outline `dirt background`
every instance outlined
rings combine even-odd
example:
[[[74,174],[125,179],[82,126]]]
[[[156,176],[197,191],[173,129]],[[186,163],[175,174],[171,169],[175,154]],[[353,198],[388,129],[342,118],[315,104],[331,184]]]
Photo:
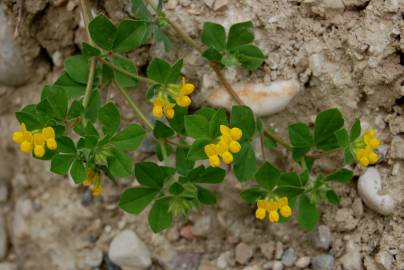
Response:
[[[80,43],[86,38],[77,0],[1,0],[0,5],[8,15],[10,28],[16,37],[24,61],[31,71],[31,76],[24,85],[17,87],[0,86],[0,248],[2,236],[8,243],[0,251],[0,270],[28,269],[32,270],[119,269],[107,257],[111,241],[117,234],[127,229],[134,231],[144,241],[153,259],[152,269],[192,270],[241,269],[247,270],[282,269],[278,262],[293,253],[297,258],[312,257],[311,269],[404,269],[404,180],[404,111],[404,2],[400,0],[228,0],[170,0],[166,3],[167,13],[173,15],[196,40],[199,36],[202,23],[208,19],[228,25],[245,20],[252,20],[257,27],[257,42],[267,56],[265,63],[257,72],[251,73],[231,68],[225,73],[231,82],[267,82],[295,78],[300,82],[302,91],[284,111],[267,117],[266,122],[284,135],[289,121],[313,121],[317,111],[331,107],[340,108],[348,119],[360,118],[366,127],[377,128],[383,140],[381,161],[377,166],[383,177],[383,189],[396,200],[396,210],[392,216],[382,216],[366,207],[357,194],[356,177],[351,185],[335,185],[342,198],[340,208],[323,205],[319,232],[304,233],[294,221],[281,225],[257,222],[254,217],[254,208],[241,202],[238,194],[242,187],[230,174],[218,191],[221,200],[217,206],[204,208],[192,213],[188,219],[177,219],[172,229],[155,236],[147,226],[147,212],[137,216],[125,215],[117,206],[120,192],[126,187],[132,185],[133,179],[124,180],[116,185],[106,184],[104,197],[93,200],[88,190],[73,185],[68,179],[48,173],[49,164],[37,161],[20,153],[10,139],[11,132],[19,127],[13,113],[24,105],[38,100],[42,86],[53,82],[63,68],[63,59],[79,51]],[[172,61],[178,57],[183,57],[185,62],[184,74],[199,86],[200,92],[194,96],[198,104],[202,104],[208,88],[217,85],[216,78],[205,62],[191,49],[170,33],[174,44],[171,53],[165,54],[161,45],[147,44],[130,55],[140,70],[144,70],[152,56],[160,56]],[[116,21],[129,15],[130,7],[127,0],[100,0],[92,2],[96,10],[106,14]],[[270,159],[286,169],[290,163],[282,149],[270,153]],[[313,262],[318,255],[328,255],[336,260],[332,267],[316,268]],[[136,121],[134,116],[121,100],[111,90],[105,97],[113,98],[122,105],[121,113],[127,121]],[[335,157],[318,162],[317,171],[329,171],[339,164]],[[145,144],[137,158],[147,157],[152,146]],[[143,88],[131,92],[136,98],[142,94]],[[354,168],[358,177],[362,172],[361,168]],[[287,266],[284,260],[285,268],[294,270],[297,266]],[[144,102],[143,107],[150,111],[150,106]]]

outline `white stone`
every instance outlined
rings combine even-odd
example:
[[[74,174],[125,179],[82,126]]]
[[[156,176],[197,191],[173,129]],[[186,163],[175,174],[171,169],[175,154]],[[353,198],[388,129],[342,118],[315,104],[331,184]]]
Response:
[[[243,102],[251,108],[257,116],[264,116],[276,113],[284,109],[289,103],[300,91],[300,84],[295,80],[287,80],[285,81],[279,81],[268,84],[258,83],[254,84],[250,83],[240,83],[234,85],[234,89]],[[209,92],[207,96],[207,100],[210,105],[217,107],[223,107],[230,110],[235,101],[232,98],[224,88],[217,88]]]
[[[101,265],[103,258],[103,254],[101,250],[96,248],[97,249],[92,250],[88,252],[85,258],[85,263],[90,267],[98,267]]]
[[[394,260],[392,255],[389,253],[385,251],[381,251],[376,255],[375,259],[378,265],[380,265],[383,269],[388,270],[389,270],[392,268],[393,260]]]
[[[283,265],[282,262],[278,261],[274,261],[273,264],[272,269],[275,270],[281,270],[283,269]]]
[[[144,243],[133,231],[129,230],[125,230],[116,235],[112,241],[109,250],[108,255],[112,262],[124,268],[126,267],[131,268],[129,267],[148,268],[151,264],[151,256],[149,251],[147,247]]]
[[[342,263],[344,270],[362,270],[362,263],[360,251],[359,247],[356,245],[351,241],[349,241],[346,246],[346,251],[344,255],[340,258],[340,262]]]
[[[299,258],[296,262],[295,265],[298,268],[305,268],[309,266],[310,262],[310,257],[307,256]]]
[[[391,195],[382,192],[382,180],[380,174],[377,169],[373,167],[369,167],[363,175],[359,178],[358,185],[358,191],[359,195],[364,202],[366,206],[367,206],[378,213],[384,215],[389,215],[393,213],[395,207],[395,203]]]

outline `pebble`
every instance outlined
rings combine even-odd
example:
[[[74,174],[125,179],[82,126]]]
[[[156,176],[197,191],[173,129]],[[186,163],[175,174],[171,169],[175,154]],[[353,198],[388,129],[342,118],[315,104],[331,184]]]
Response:
[[[105,264],[107,270],[121,270],[121,268],[119,266],[112,262],[108,255],[109,254],[105,254],[104,256],[104,260]]]
[[[335,261],[334,257],[330,255],[319,255],[311,258],[311,266],[312,270],[332,270],[334,265],[334,261]]]
[[[362,263],[360,251],[359,247],[352,242],[353,241],[348,241],[346,246],[345,253],[339,260],[343,266],[344,270],[361,270],[362,268]]]
[[[358,198],[357,198],[353,201],[352,206],[352,208],[354,216],[358,218],[362,217],[364,212],[362,200]]]
[[[274,256],[275,246],[276,245],[274,241],[269,241],[269,242],[261,244],[260,247],[261,252],[265,257],[266,259],[271,260],[272,260]]]
[[[200,263],[200,255],[195,253],[185,252],[183,253],[179,253],[174,256],[169,263],[169,269],[178,270],[197,270]]]
[[[354,218],[353,210],[349,208],[341,208],[343,209],[338,209],[335,215],[335,220],[337,225],[336,228],[340,231],[350,231],[354,229],[355,229],[358,224],[358,220]]]
[[[283,253],[282,257],[282,261],[283,265],[288,266],[288,267],[294,265],[295,262],[297,258],[296,255],[295,250],[293,248],[289,248]]]
[[[294,80],[290,80],[286,81],[279,81],[268,84],[259,83],[253,84],[249,83],[249,84],[242,83],[234,85],[234,89],[244,103],[248,105],[254,112],[257,116],[267,116],[278,112],[284,109],[289,103],[300,91],[300,86],[298,82]],[[230,110],[234,101],[224,88],[217,88],[209,92],[207,96],[207,102],[211,105],[217,107],[223,107]]]
[[[395,203],[391,195],[382,192],[382,180],[379,171],[374,167],[369,167],[363,175],[359,178],[358,185],[358,192],[360,197],[367,206],[378,213],[384,215],[389,215],[393,213],[395,208]]]
[[[404,159],[404,139],[398,136],[395,136],[392,140],[390,150],[390,154],[391,158],[398,159]]]
[[[274,261],[273,263],[272,270],[281,270],[283,269],[283,265],[282,262],[278,261]]]
[[[305,268],[309,266],[310,262],[310,257],[306,256],[305,257],[301,257],[295,262],[295,266],[298,268]]]
[[[85,258],[85,263],[90,267],[98,267],[101,265],[103,258],[103,252],[99,249],[97,248],[88,252]]]
[[[393,261],[393,257],[389,252],[385,251],[381,251],[376,255],[375,260],[380,267],[382,267],[382,269],[389,270],[392,268]]]
[[[213,8],[213,6],[215,2],[215,0],[203,0],[203,1],[209,8]]]
[[[7,241],[7,233],[5,221],[3,216],[0,212],[0,260],[4,259],[6,257],[7,253],[8,244]]]
[[[314,243],[316,247],[322,249],[327,250],[330,248],[332,241],[332,235],[330,230],[327,226],[323,225],[319,225],[313,235],[313,237]]]
[[[224,269],[227,268],[228,264],[229,261],[232,254],[230,251],[229,251],[222,253],[218,258],[216,264],[220,269]]]
[[[192,227],[192,231],[193,235],[201,237],[207,237],[211,231],[211,217],[209,216],[201,216],[196,219],[194,224]]]
[[[282,242],[279,242],[279,240],[276,244],[275,254],[275,258],[279,260],[280,258],[281,260],[282,255],[284,250]]]
[[[228,4],[228,0],[216,0],[213,7],[214,10],[217,11],[227,6]]]
[[[136,234],[136,233],[130,230],[125,230],[116,235],[112,241],[110,245],[108,255],[112,262],[122,267],[135,268],[133,267],[146,268],[151,265],[151,256],[149,251],[147,247],[144,243]]]
[[[235,258],[237,262],[241,264],[245,264],[249,261],[253,254],[253,249],[248,245],[244,243],[241,243],[237,245],[235,251]]]

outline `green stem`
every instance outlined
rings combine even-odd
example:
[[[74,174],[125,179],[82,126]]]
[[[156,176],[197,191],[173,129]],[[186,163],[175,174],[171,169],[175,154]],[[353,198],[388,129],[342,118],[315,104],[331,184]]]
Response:
[[[161,148],[161,152],[163,157],[163,161],[165,161],[166,163],[168,156],[166,146],[165,147],[164,142],[163,140],[159,140],[160,148]]]
[[[91,58],[90,63],[89,76],[87,82],[83,99],[83,106],[85,109],[88,105],[91,93],[91,91],[93,87],[95,71],[96,62],[94,58]]]
[[[97,57],[97,61],[98,60],[104,64],[115,70],[128,76],[137,80],[145,82],[149,84],[155,84],[156,82],[146,77],[141,76],[130,72],[104,59],[100,57]]]
[[[153,125],[152,124],[147,118],[129,95],[125,88],[120,85],[115,79],[114,82],[114,83],[121,93],[128,103],[132,109],[145,124],[150,131],[154,130],[153,129]]]

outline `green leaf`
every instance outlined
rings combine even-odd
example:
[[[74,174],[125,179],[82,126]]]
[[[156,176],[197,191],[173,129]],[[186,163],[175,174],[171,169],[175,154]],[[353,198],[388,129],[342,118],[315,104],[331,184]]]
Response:
[[[209,135],[211,138],[215,138],[219,136],[220,134],[220,125],[224,125],[228,126],[228,122],[226,112],[224,109],[218,109],[209,122]]]
[[[61,153],[71,154],[75,154],[76,152],[76,148],[74,142],[70,138],[66,136],[61,136],[63,137],[59,137],[55,140],[57,140],[57,146],[58,144],[57,150]]]
[[[75,158],[75,155],[67,154],[58,154],[53,157],[51,161],[51,167],[50,171],[57,174],[62,175],[66,175],[71,165]]]
[[[230,67],[231,66],[238,66],[240,65],[240,61],[239,60],[235,55],[231,54],[224,54],[222,58],[221,59],[221,63],[222,65]]]
[[[235,24],[234,24],[230,27],[228,39],[227,44],[227,49],[232,50],[244,45],[246,45],[254,41],[255,36],[254,35],[254,26],[252,22],[250,21],[245,21],[247,22],[243,22]]]
[[[149,213],[148,220],[151,228],[154,233],[158,233],[167,228],[171,225],[172,221],[172,215],[169,211],[169,205],[171,198],[167,197],[163,198],[156,201],[153,206]]]
[[[326,197],[328,202],[336,206],[339,206],[340,200],[340,199],[337,193],[333,190],[327,190],[326,193]]]
[[[95,44],[99,47],[106,50],[112,50],[117,33],[117,29],[113,24],[107,17],[103,15],[99,15],[90,22],[89,27],[89,31],[91,38],[95,43]]]
[[[194,167],[195,162],[193,161],[188,160],[187,157],[189,149],[182,148],[178,147],[176,151],[176,168],[179,173],[185,175]]]
[[[116,106],[112,102],[108,102],[110,103],[105,104],[99,111],[98,117],[100,122],[101,123],[103,132],[107,135],[111,135],[117,131],[119,127],[120,123],[120,114]]]
[[[335,134],[336,131],[343,127],[344,121],[342,115],[338,109],[328,109],[330,110],[323,111],[318,114],[315,121],[315,128],[314,137],[316,146],[321,149],[325,150],[329,150],[338,147],[337,140]]]
[[[352,164],[353,161],[354,163],[355,158],[350,148],[351,147],[347,147],[346,149],[345,147],[344,154],[344,163],[347,164]]]
[[[207,119],[204,116],[200,115],[188,115],[184,117],[184,122],[185,128],[187,135],[196,139],[201,138],[209,138],[209,123]]]
[[[350,170],[343,168],[341,168],[332,173],[327,176],[326,177],[325,181],[334,181],[338,182],[347,183],[351,181],[353,177],[353,172]]]
[[[16,117],[20,123],[24,123],[29,131],[40,129],[43,127],[41,123],[36,115],[32,113],[21,111],[20,112],[16,112]]]
[[[221,63],[222,57],[223,57],[221,53],[217,50],[212,48],[209,48],[203,52],[202,56],[206,58],[207,60],[216,62],[217,63]]]
[[[217,111],[217,110],[214,109],[210,107],[204,106],[198,110],[193,114],[197,115],[201,115],[203,116],[210,121]]]
[[[148,34],[148,30],[147,25],[144,21],[126,20],[122,20],[117,27],[117,32],[115,42],[114,40],[113,50],[117,52],[127,52],[135,49],[141,46],[146,39]]]
[[[226,171],[221,168],[218,168],[208,167],[200,174],[194,178],[189,180],[195,183],[196,183],[217,184],[222,183],[224,179],[226,172]]]
[[[269,162],[265,162],[260,168],[255,175],[255,178],[258,184],[262,187],[269,190],[272,190],[280,179],[280,170]]]
[[[241,151],[237,154],[235,154],[234,163],[234,171],[235,175],[240,182],[243,182],[251,179],[254,178],[256,171],[256,159],[254,151],[251,145],[247,143],[243,143],[241,147]]]
[[[98,117],[99,107],[100,109],[101,103],[101,97],[98,90],[96,90],[96,89],[92,91],[87,107],[85,109],[85,117],[94,123]]]
[[[254,134],[255,130],[255,119],[254,115],[252,111],[249,107],[241,105],[237,105],[232,107],[231,119],[230,123],[232,127],[237,127],[241,129],[243,134],[242,138],[241,139],[242,141],[246,141],[250,139]]]
[[[156,42],[161,43],[163,43],[165,52],[169,52],[171,49],[172,45],[170,40],[167,36],[160,28],[156,27],[154,33],[155,34],[155,38]]]
[[[278,182],[278,187],[275,192],[281,196],[294,197],[304,192],[303,184],[297,174],[293,172],[290,172],[286,173],[282,173],[280,178]]]
[[[361,123],[359,119],[356,119],[356,120],[352,126],[350,132],[350,141],[353,142],[361,135]]]
[[[154,58],[147,68],[147,76],[151,79],[159,83],[163,84],[163,85],[167,83],[167,80],[169,75],[171,71],[171,66],[165,61],[159,58]]]
[[[146,97],[148,100],[152,100],[158,93],[161,87],[161,85],[159,84],[155,84],[153,85],[147,90]]]
[[[73,98],[81,96],[83,96],[85,91],[85,85],[87,81],[83,84],[74,81],[65,71],[57,80],[54,84],[55,86],[59,86],[65,89],[68,98]]]
[[[222,25],[210,22],[205,22],[203,26],[202,41],[207,47],[217,49],[215,50],[221,51],[225,49],[226,47],[226,33],[224,28]]]
[[[163,186],[164,181],[168,176],[166,172],[160,167],[156,164],[151,162],[140,162],[135,165],[135,175],[139,183],[145,186],[147,186],[152,188],[159,189]]]
[[[82,103],[77,100],[74,100],[71,104],[69,111],[67,115],[68,120],[69,119],[73,119],[78,117],[84,112],[84,108],[82,104]]]
[[[127,127],[118,133],[111,139],[111,143],[119,150],[124,151],[131,151],[136,150],[143,141],[145,137],[145,133],[144,129],[140,126],[136,124],[132,124]]]
[[[50,111],[48,111],[49,115],[47,116],[52,117],[53,117],[59,120],[64,120],[65,117],[67,112],[68,104],[68,98],[65,91],[62,87],[57,86],[53,86],[48,88],[46,92],[46,96],[38,106],[42,103],[47,101]]]
[[[115,55],[114,55],[112,59],[112,62],[117,66],[135,75],[137,74],[137,69],[134,63],[129,59],[121,56]],[[126,75],[121,72],[114,70],[114,76],[117,82],[123,87],[133,87],[137,85],[138,81],[134,78],[130,76]]]
[[[140,19],[145,21],[149,21],[153,18],[151,14],[144,3],[143,0],[132,0],[132,11],[135,16],[136,17]]]
[[[350,143],[348,132],[345,128],[343,128],[339,130],[335,133],[337,139],[338,145],[341,147],[347,147]]]
[[[265,60],[265,56],[259,48],[253,45],[245,45],[238,48],[237,49],[236,56],[242,67],[248,70],[255,70],[259,68]]]
[[[277,145],[276,141],[275,141],[272,139],[266,136],[263,137],[264,145],[264,146],[270,150],[274,149],[278,146]]]
[[[217,203],[217,198],[215,194],[211,191],[205,188],[200,186],[196,186],[198,190],[198,200],[202,203],[208,205],[212,205]]]
[[[130,188],[124,191],[121,196],[119,204],[119,207],[125,211],[132,214],[138,214],[142,212],[153,200],[155,198],[159,191],[155,189],[151,188],[141,187],[134,188]]]
[[[97,48],[85,42],[83,42],[82,45],[82,52],[84,56],[88,58],[91,57],[95,56],[99,56],[101,55],[101,51]]]
[[[206,139],[202,138],[203,139],[199,139],[195,140],[193,144],[192,144],[187,156],[187,159],[195,161],[198,160],[208,159],[204,151],[204,146],[210,143],[210,139]]]
[[[320,214],[315,205],[311,203],[309,198],[305,195],[301,195],[299,201],[297,215],[298,221],[300,225],[303,229],[308,231],[313,230],[316,226],[320,218]]]
[[[132,171],[132,159],[125,153],[119,150],[115,149],[112,152],[112,156],[108,158],[108,167],[113,177],[117,178],[122,177],[127,177],[131,175]]]
[[[173,151],[172,146],[166,143],[159,143],[154,146],[156,147],[155,152],[159,161],[163,161],[164,159],[163,153],[162,151],[162,147],[163,145],[166,151],[168,157],[169,156],[170,156]]]
[[[181,70],[183,66],[183,61],[184,60],[180,59],[170,68],[170,71],[167,77],[166,82],[167,83],[171,83],[175,84],[177,82],[181,75]]]
[[[293,124],[290,124],[288,128],[289,137],[291,144],[295,147],[300,148],[305,147],[309,147],[313,146],[314,142],[313,136],[312,136],[309,128],[306,124],[302,123],[297,123]]]
[[[65,60],[64,65],[64,69],[71,79],[75,81],[80,83],[87,84],[87,82],[89,75],[90,64],[89,63],[88,58],[82,55],[77,55],[69,57]]]
[[[180,134],[185,135],[184,117],[188,112],[188,108],[179,106],[175,106],[174,109],[175,112],[174,117],[173,119],[169,119],[168,121],[170,125],[176,132]]]
[[[153,134],[155,138],[159,139],[163,138],[167,138],[172,136],[176,133],[173,130],[162,122],[158,120],[156,120],[154,129],[153,130]]]
[[[86,177],[86,170],[83,164],[80,160],[76,159],[75,159],[70,170],[70,173],[75,183],[75,184],[79,184],[83,182]]]
[[[265,197],[266,194],[267,193],[258,187],[254,187],[243,191],[240,193],[240,197],[245,201],[248,203],[253,204],[255,204],[258,199]]]

